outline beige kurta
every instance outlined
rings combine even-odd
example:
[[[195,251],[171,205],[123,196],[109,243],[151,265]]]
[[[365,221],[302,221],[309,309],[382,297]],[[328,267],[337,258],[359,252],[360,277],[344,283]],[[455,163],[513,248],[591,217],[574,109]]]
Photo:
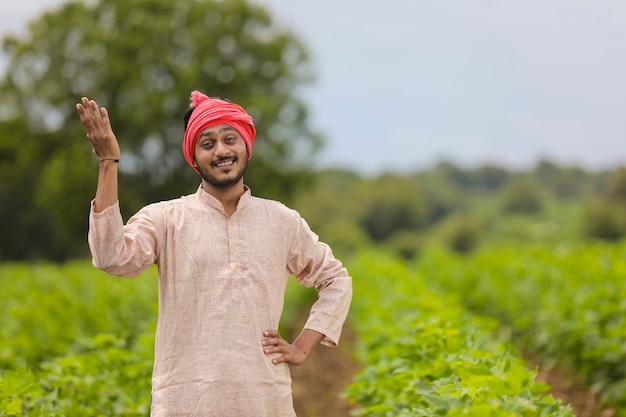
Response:
[[[124,227],[118,204],[98,213],[90,212],[89,242],[95,266],[117,276],[135,276],[156,262],[159,270],[159,307],[152,386],[152,416],[206,416],[273,417],[294,416],[288,364],[274,365],[261,349],[262,331],[278,328],[288,278],[293,274],[302,285],[316,288],[318,296],[305,327],[325,334],[324,344],[336,347],[349,307],[352,290],[350,277],[339,261],[334,258],[328,246],[320,242],[298,213],[277,202],[253,197],[247,187],[233,216],[226,215],[220,202],[201,188],[194,194],[144,207]]]

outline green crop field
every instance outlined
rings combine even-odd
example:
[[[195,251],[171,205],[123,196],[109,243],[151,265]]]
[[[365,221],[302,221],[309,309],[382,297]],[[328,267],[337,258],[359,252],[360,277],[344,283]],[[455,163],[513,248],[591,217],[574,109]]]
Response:
[[[348,390],[348,397],[361,406],[362,415],[381,417],[386,416],[469,416],[477,417],[544,416],[572,416],[571,410],[544,393],[548,387],[533,380],[535,375],[509,345],[496,339],[493,334],[498,322],[469,314],[455,295],[444,295],[428,289],[424,280],[396,259],[379,253],[363,253],[349,266],[356,282],[352,319],[359,338],[358,357],[365,366]]]
[[[461,257],[444,252],[429,253],[416,264],[416,270],[433,287],[444,293],[454,294],[474,313],[495,318],[502,324],[501,330],[509,332],[518,346],[531,353],[547,365],[558,366],[586,382],[608,406],[616,408],[620,416],[626,414],[626,244],[590,243],[562,243],[548,245],[515,244],[484,248],[469,258]]]
[[[354,280],[354,300],[348,323],[357,335],[354,354],[362,367],[345,394],[363,416],[573,416],[570,409],[547,394],[549,386],[535,381],[535,372],[518,354],[524,349],[545,364],[556,365],[586,381],[619,416],[626,410],[626,244],[563,244],[547,245],[515,243],[510,245],[487,246],[466,257],[445,251],[427,250],[415,261],[407,262],[380,251],[360,251],[346,263]],[[2,292],[0,339],[0,416],[88,416],[105,415],[148,416],[150,401],[150,384],[157,303],[156,268],[134,279],[114,278],[83,262],[63,264],[4,264],[0,266],[0,288]],[[281,327],[286,330],[310,304],[314,294],[293,282],[290,286]]]
[[[150,379],[152,370],[154,335],[157,312],[157,276],[155,267],[135,279],[116,278],[96,269],[88,262],[75,262],[63,265],[41,264],[5,264],[0,266],[0,288],[3,296],[0,312],[3,324],[0,328],[0,416],[148,416],[150,407]],[[288,289],[288,303],[285,307],[283,327],[289,329],[291,319],[295,319],[314,294],[294,282]]]

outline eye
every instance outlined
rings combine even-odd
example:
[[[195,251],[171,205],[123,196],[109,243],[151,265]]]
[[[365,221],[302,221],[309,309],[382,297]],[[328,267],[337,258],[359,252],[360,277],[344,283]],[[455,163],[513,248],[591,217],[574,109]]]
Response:
[[[228,143],[232,143],[236,142],[237,138],[236,136],[229,136],[226,138],[226,142]]]
[[[201,142],[201,147],[206,148],[208,149],[213,147],[214,145],[214,141],[210,141],[209,140]]]

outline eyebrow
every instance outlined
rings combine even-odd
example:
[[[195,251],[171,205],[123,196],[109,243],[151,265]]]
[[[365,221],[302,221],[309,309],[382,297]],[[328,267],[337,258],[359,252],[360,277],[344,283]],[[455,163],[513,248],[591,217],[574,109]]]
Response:
[[[210,137],[215,136],[215,132],[211,131],[205,131],[201,133],[198,138]],[[233,127],[228,125],[220,129],[219,133],[223,133],[229,131],[235,131],[237,130]]]

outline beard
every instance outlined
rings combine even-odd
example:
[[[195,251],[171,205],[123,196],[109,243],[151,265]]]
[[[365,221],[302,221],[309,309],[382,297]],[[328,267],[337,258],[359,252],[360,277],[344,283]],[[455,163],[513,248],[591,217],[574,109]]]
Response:
[[[243,177],[247,169],[248,165],[248,159],[243,157],[243,165],[237,172],[220,173],[219,177],[211,173],[211,167],[207,168],[200,165],[197,165],[198,170],[203,180],[213,187],[218,188],[225,188],[233,186],[237,184]],[[237,162],[241,159],[238,158],[236,162]]]

